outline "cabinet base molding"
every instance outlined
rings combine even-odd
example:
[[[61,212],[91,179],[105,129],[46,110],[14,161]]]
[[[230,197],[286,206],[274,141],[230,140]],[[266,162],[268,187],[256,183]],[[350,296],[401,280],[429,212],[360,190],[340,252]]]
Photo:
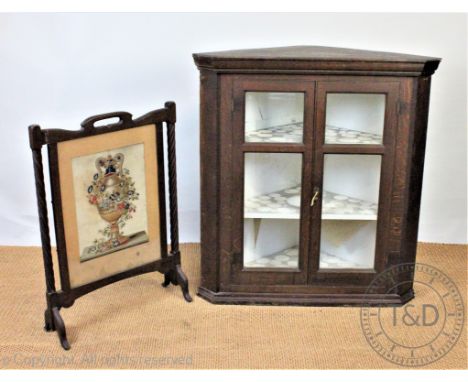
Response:
[[[268,293],[223,292],[215,292],[200,286],[197,295],[213,304],[255,305],[275,305],[279,306],[284,305],[309,306],[369,306],[402,306],[414,298],[414,290],[411,289],[401,296],[397,294],[374,294],[370,295],[364,294],[314,294]]]

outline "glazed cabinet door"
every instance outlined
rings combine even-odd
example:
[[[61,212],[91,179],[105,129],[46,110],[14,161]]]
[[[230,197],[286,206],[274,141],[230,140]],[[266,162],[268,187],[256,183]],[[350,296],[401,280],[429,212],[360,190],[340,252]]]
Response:
[[[309,282],[323,285],[329,282],[335,284],[339,282],[351,285],[367,285],[386,265],[386,239],[389,223],[392,181],[399,84],[397,80],[368,79],[333,81],[318,81],[316,92],[316,136],[314,141],[313,180],[313,194],[310,202],[311,212],[310,278]]]
[[[312,190],[311,177],[312,162],[313,112],[315,85],[314,81],[301,80],[290,76],[261,77],[252,76],[232,76],[221,84],[226,88],[221,90],[223,110],[220,120],[226,123],[221,129],[221,204],[221,285],[224,290],[235,290],[237,285],[249,285],[252,291],[256,285],[263,290],[269,286],[306,284],[308,273],[309,231],[310,213],[309,202]]]

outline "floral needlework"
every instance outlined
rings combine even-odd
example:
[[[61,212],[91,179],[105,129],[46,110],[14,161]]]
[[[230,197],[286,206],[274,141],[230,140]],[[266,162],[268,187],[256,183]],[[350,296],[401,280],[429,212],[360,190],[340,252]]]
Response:
[[[114,155],[107,155],[107,157],[100,157],[96,159],[95,164],[98,172],[93,175],[92,180],[87,189],[88,202],[96,207],[100,217],[109,224],[103,229],[98,231],[100,237],[96,238],[92,246],[87,249],[89,253],[93,258],[115,250],[129,243],[131,237],[127,236],[123,233],[126,222],[131,219],[136,212],[136,206],[134,202],[139,199],[139,194],[136,189],[129,170],[123,167],[124,157],[123,153],[119,153]]]

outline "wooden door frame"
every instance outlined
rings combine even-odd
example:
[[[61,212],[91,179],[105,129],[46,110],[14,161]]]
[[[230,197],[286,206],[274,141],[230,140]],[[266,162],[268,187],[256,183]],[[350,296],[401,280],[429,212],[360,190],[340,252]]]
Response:
[[[303,76],[221,75],[218,92],[220,136],[219,154],[220,162],[219,202],[219,291],[251,290],[257,286],[264,290],[309,286],[326,288],[334,285],[343,287],[352,286],[359,288],[369,284],[374,277],[386,267],[388,260],[386,249],[387,236],[390,225],[390,198],[382,197],[384,191],[392,189],[393,169],[396,133],[399,121],[398,115],[400,86],[401,78],[368,78],[321,76]],[[314,186],[322,187],[324,153],[382,154],[379,203],[379,216],[377,227],[376,262],[373,270],[326,270],[317,271],[319,259],[321,201],[313,210],[308,207]],[[307,277],[300,277],[301,271],[284,269],[280,271],[266,268],[242,270],[243,232],[242,217],[243,205],[244,166],[243,155],[248,152],[303,153],[302,167],[302,203],[300,235],[302,240],[300,259],[300,269],[306,271]],[[243,95],[245,91],[280,91],[289,92],[300,91],[308,86],[310,96],[305,98],[304,111],[309,120],[304,120],[304,144],[244,143],[244,106]],[[322,147],[325,119],[325,98],[321,95],[327,92],[368,93],[387,93],[384,127],[384,144],[371,146],[327,145],[324,151]],[[240,272],[245,276],[237,277]]]
[[[390,223],[391,197],[383,195],[392,189],[392,183],[396,133],[398,126],[398,112],[400,85],[400,80],[396,78],[392,81],[378,82],[374,78],[347,80],[342,78],[334,80],[318,80],[316,88],[315,140],[313,149],[314,155],[313,186],[323,190],[324,155],[329,154],[381,155],[381,167],[379,193],[375,256],[374,269],[329,269],[319,270],[322,201],[321,197],[311,213],[310,232],[309,271],[309,283],[322,285],[333,284],[368,285],[376,275],[384,270],[387,262],[386,242]],[[326,115],[326,97],[328,93],[385,94],[386,98],[383,137],[383,145],[329,144],[325,144],[324,139]]]
[[[268,78],[260,76],[247,76],[231,76],[225,80],[225,89],[222,84],[221,97],[228,96],[231,100],[231,113],[221,112],[220,120],[227,123],[227,114],[231,115],[229,127],[223,126],[221,136],[221,167],[224,171],[221,175],[222,180],[220,188],[221,198],[221,210],[229,213],[221,213],[221,249],[220,286],[223,291],[241,285],[303,285],[307,284],[308,263],[308,248],[309,214],[308,203],[312,189],[310,179],[312,167],[312,152],[315,94],[315,80],[308,78],[300,79],[296,76],[276,76]],[[243,268],[243,214],[244,184],[244,154],[249,152],[262,153],[291,153],[302,154],[302,180],[301,213],[299,233],[299,269],[251,268]],[[304,120],[303,143],[262,143],[244,142],[245,91],[272,92],[299,92],[304,93]],[[225,102],[225,108],[230,106]],[[233,171],[226,171],[227,167]]]

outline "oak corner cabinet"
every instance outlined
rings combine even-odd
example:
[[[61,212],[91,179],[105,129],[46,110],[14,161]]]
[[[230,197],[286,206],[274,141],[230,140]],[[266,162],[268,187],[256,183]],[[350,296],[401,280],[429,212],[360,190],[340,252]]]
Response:
[[[414,55],[311,46],[288,47],[193,54],[200,73],[201,91],[201,262],[202,279],[198,295],[213,303],[295,305],[401,305],[414,296],[412,279],[389,289],[384,286],[368,289],[373,279],[386,270],[400,264],[415,264],[415,259],[431,78],[441,59]]]

